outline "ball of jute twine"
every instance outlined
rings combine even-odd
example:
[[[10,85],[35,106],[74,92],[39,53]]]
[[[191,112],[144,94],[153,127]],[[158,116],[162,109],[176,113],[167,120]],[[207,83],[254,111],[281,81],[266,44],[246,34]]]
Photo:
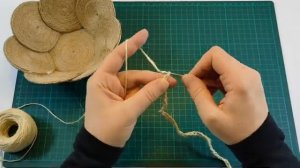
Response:
[[[19,109],[13,108],[11,109],[10,109],[0,113],[0,149],[6,152],[17,152],[22,150],[31,144],[35,139],[38,133],[36,124],[32,118],[28,114],[21,110]],[[12,127],[16,127],[16,131],[11,137],[9,134],[11,128],[12,130]]]
[[[28,103],[16,108],[9,109],[2,112],[0,112],[0,151],[9,152],[18,152],[24,150],[27,146],[28,148],[22,156],[16,159],[10,160],[5,159],[0,157],[0,161],[11,162],[17,162],[23,160],[30,151],[34,145],[37,138],[37,134],[38,130],[37,126],[35,122],[30,115],[20,109],[30,106],[37,106],[41,107],[45,110],[59,122],[66,125],[71,125],[79,123],[84,117],[83,113],[77,120],[71,121],[65,121],[53,113],[50,109],[43,105],[38,103]],[[14,132],[12,131],[14,126]],[[79,105],[83,108],[81,104]]]

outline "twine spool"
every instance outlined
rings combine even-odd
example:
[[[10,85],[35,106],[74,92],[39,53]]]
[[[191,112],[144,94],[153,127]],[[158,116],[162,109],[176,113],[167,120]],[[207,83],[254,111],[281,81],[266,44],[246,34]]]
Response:
[[[27,150],[22,156],[17,159],[11,160],[7,160],[0,157],[0,161],[11,162],[17,162],[23,160],[30,151],[34,144],[37,138],[37,128],[36,124],[30,115],[20,109],[30,106],[40,106],[61,123],[67,125],[72,125],[80,122],[84,118],[84,114],[76,120],[72,121],[65,121],[54,114],[50,109],[43,105],[38,103],[28,103],[16,108],[9,109],[0,113],[0,151],[9,152],[18,152],[24,149],[30,145],[30,146]],[[81,105],[80,103],[81,108],[83,108]]]
[[[19,109],[13,108],[0,113],[0,149],[6,152],[18,152],[24,149],[28,146],[33,143],[36,138],[37,134],[37,127],[35,121],[28,114],[23,111]],[[13,129],[15,129],[15,132],[13,133]]]

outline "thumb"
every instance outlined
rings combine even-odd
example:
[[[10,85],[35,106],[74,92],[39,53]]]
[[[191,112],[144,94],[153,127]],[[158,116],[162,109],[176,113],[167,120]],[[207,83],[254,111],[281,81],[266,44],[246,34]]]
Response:
[[[196,105],[199,114],[202,119],[202,120],[207,121],[207,119],[211,118],[212,115],[215,114],[216,111],[218,111],[218,107],[215,102],[210,92],[206,86],[202,81],[202,80],[191,74],[187,74],[182,77],[183,82],[189,93],[193,99]]]
[[[169,87],[169,83],[166,78],[159,78],[157,79],[152,81],[147,84],[139,91],[134,95],[127,100],[128,106],[128,107],[132,108],[133,113],[137,116],[141,115],[149,106],[165,92],[166,92]]]

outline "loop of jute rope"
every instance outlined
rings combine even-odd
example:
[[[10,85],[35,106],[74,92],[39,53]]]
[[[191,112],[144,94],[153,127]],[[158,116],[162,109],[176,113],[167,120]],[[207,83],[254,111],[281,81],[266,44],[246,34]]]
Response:
[[[75,124],[79,122],[84,118],[84,113],[81,117],[74,121],[65,121],[53,113],[50,109],[43,105],[38,103],[28,103],[16,108],[9,109],[2,112],[0,112],[0,150],[7,152],[18,152],[24,150],[27,146],[28,148],[22,156],[18,158],[13,160],[8,160],[0,157],[0,161],[11,162],[15,162],[23,160],[30,151],[34,145],[37,138],[38,128],[35,122],[31,116],[25,112],[20,109],[30,106],[39,106],[46,110],[47,112],[61,123],[66,125],[70,125]],[[11,133],[12,129],[15,129],[15,133]]]
[[[202,132],[198,131],[182,132],[177,123],[175,119],[168,113],[167,114],[168,106],[168,100],[167,91],[163,94],[162,105],[159,111],[162,116],[168,121],[169,121],[176,130],[177,134],[182,137],[198,137],[205,140],[207,143],[212,155],[223,162],[227,168],[231,168],[231,165],[229,161],[225,158],[220,155],[214,148],[212,144],[212,140],[206,135]],[[141,48],[140,49],[140,50],[147,60],[153,67],[158,73],[160,73],[164,74],[164,78],[166,78],[172,74],[173,75],[179,76],[183,76],[183,75],[169,71],[164,71],[159,69],[156,64],[146,52]],[[128,56],[128,47],[127,42],[128,44],[128,38],[125,42],[125,93],[127,89],[127,84],[128,76],[127,78],[128,64],[128,60],[127,62]]]

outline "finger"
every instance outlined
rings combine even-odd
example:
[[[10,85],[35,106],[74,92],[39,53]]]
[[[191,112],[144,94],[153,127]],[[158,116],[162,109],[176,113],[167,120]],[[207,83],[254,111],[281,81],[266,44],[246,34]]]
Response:
[[[204,84],[209,88],[210,87],[221,89],[223,86],[220,80],[213,80],[207,79],[203,78],[205,79],[201,79]]]
[[[142,85],[145,85],[150,82],[156,79],[164,77],[164,74],[159,73],[151,71],[141,70],[130,70],[128,71],[127,72],[127,89],[128,89]],[[124,71],[118,73],[118,78],[119,78],[122,85],[124,88],[126,81],[126,72]],[[175,79],[172,77],[168,77],[167,79],[171,87],[175,86],[176,84],[176,79]]]
[[[131,97],[137,93],[142,87],[137,87],[127,90],[127,94],[126,95],[125,100]]]
[[[203,55],[203,56],[194,67],[190,72],[192,74],[201,78],[205,76],[206,74],[211,73],[215,71],[216,73],[220,75],[231,72],[238,71],[238,68],[240,68],[242,64],[234,58],[221,48],[217,46],[214,46]]]
[[[126,41],[124,42],[113,50],[104,60],[102,64],[99,69],[99,71],[102,71],[107,72],[112,74],[116,74],[121,68],[124,62],[126,53]],[[148,31],[145,29],[142,30],[138,32],[129,39],[128,38],[127,45],[127,51],[128,57],[132,56],[147,40],[148,36]]]
[[[187,74],[182,77],[183,82],[194,101],[198,110],[198,112],[203,121],[206,122],[212,116],[214,116],[216,111],[218,111],[218,107],[215,102],[210,92],[207,88],[205,84],[198,78],[191,74]]]
[[[146,85],[138,92],[133,96],[126,101],[127,105],[132,109],[132,114],[136,117],[137,117],[143,113],[149,106],[165,92],[166,92],[169,87],[169,82],[164,78],[160,78],[151,82]]]
[[[226,93],[224,88],[220,80],[219,79],[215,80],[212,80],[204,78],[205,79],[201,78],[201,81],[206,85],[208,89],[211,93],[213,96],[217,90],[219,90],[224,94]]]

